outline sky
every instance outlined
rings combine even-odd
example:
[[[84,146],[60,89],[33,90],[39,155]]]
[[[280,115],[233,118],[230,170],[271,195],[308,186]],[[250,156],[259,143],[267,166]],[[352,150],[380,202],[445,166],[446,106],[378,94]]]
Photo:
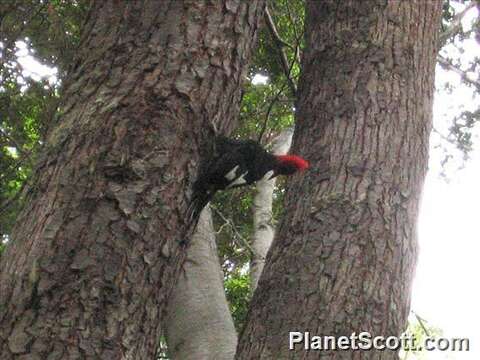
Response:
[[[480,258],[480,234],[478,226],[480,221],[480,152],[478,146],[466,167],[453,176],[448,183],[432,170],[428,174],[425,184],[419,219],[419,257],[412,291],[412,309],[430,324],[443,329],[445,337],[469,337],[472,349],[469,353],[455,354],[454,359],[480,359]],[[428,359],[443,359],[442,354],[429,353]]]
[[[444,154],[438,147],[438,134],[432,134],[429,171],[425,183],[418,223],[420,252],[412,291],[412,309],[431,325],[442,329],[445,337],[466,337],[470,338],[471,352],[448,354],[436,351],[427,354],[427,360],[457,359],[462,360],[480,360],[480,229],[476,226],[480,224],[480,133],[476,128],[475,147],[463,170],[456,170],[462,161],[455,157],[448,169],[448,181],[439,175],[441,171],[440,163]],[[455,90],[451,93],[437,91],[434,104],[434,128],[447,135],[449,120],[462,109],[474,109],[479,106],[479,96],[474,96],[472,90],[460,85],[459,75],[449,73],[437,66],[436,85],[439,90],[446,81],[454,85]],[[42,65],[34,60],[22,43],[19,43],[20,62],[25,69],[25,75],[36,79],[41,77],[46,78],[53,84],[56,80],[56,70]],[[460,56],[472,59],[475,56],[480,57],[480,45],[473,40],[465,40],[465,52]],[[476,9],[472,9],[464,20],[464,27],[468,28],[476,15]],[[262,83],[269,80],[259,75],[254,78],[254,83]],[[457,51],[454,47],[449,47],[445,50],[451,54]]]
[[[462,170],[455,170],[461,163],[457,157],[448,168],[447,173],[448,181],[439,176],[441,170],[440,163],[444,154],[437,148],[438,136],[432,133],[429,170],[425,183],[418,224],[419,243],[420,249],[412,295],[412,309],[432,325],[442,329],[445,337],[466,337],[470,338],[471,352],[445,354],[438,351],[428,353],[427,360],[454,359],[463,360],[480,358],[480,227],[480,134],[478,126],[474,131],[474,149]],[[441,89],[444,82],[450,82],[455,90],[450,94],[444,91],[437,91],[434,102],[434,128],[447,135],[449,120],[462,109],[473,110],[480,106],[479,96],[474,94],[472,89],[460,84],[460,77],[437,66],[436,77],[436,88]],[[472,60],[475,56],[480,58],[480,46],[474,39],[464,41],[465,53],[460,54],[464,60]],[[463,20],[464,28],[469,29],[478,11],[474,7]],[[452,45],[443,50],[451,55],[459,53]],[[478,73],[471,76],[478,77]]]

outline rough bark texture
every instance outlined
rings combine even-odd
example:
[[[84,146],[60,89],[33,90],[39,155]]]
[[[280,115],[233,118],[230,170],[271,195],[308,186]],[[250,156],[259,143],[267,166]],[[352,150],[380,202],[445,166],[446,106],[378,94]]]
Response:
[[[39,160],[31,191],[0,265],[0,359],[153,359],[167,297],[184,258],[183,236],[189,232],[184,220],[192,184],[195,179],[200,150],[212,134],[210,122],[223,132],[231,128],[240,97],[240,87],[260,19],[263,15],[263,1],[100,1],[93,2],[76,61],[66,84],[61,114],[49,136],[44,156]]]
[[[253,213],[254,233],[252,239],[253,256],[250,265],[250,276],[252,293],[256,288],[265,263],[265,259],[274,237],[274,228],[272,222],[272,211],[273,195],[276,179],[269,180],[261,180],[256,183],[256,192],[253,201]],[[271,150],[273,154],[280,155],[287,153],[291,145],[293,133],[293,129],[285,129],[276,140]]]
[[[350,335],[354,332],[368,331],[375,335],[398,335],[404,330],[409,310],[410,289],[417,253],[416,227],[419,199],[427,165],[437,39],[442,1],[321,1],[311,0],[307,3],[306,46],[298,95],[297,114],[293,151],[304,156],[311,162],[311,170],[289,182],[286,199],[286,214],[267,258],[267,262],[252,302],[247,324],[239,342],[238,359],[353,359],[395,359],[398,355],[392,351],[304,351],[302,344],[293,351],[288,350],[289,331],[310,331],[312,335]]]
[[[237,336],[232,317],[226,299],[223,284],[223,273],[219,262],[210,208],[207,206],[202,212],[188,252],[183,274],[179,278],[169,300],[166,322],[166,331],[169,355],[172,359],[185,360],[211,359],[226,360],[234,358],[237,342]]]

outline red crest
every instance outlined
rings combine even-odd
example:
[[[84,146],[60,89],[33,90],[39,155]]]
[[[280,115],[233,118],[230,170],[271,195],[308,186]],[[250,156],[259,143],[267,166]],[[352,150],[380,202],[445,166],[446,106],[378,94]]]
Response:
[[[279,155],[281,156],[277,156],[278,160],[283,164],[291,165],[298,169],[300,171],[304,170],[308,168],[309,168],[309,162],[301,157],[294,155]]]

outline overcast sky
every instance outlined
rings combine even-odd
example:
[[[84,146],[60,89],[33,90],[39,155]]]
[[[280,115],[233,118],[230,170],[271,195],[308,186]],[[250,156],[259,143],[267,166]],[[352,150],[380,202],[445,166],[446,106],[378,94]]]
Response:
[[[437,351],[428,354],[428,360],[447,359],[480,359],[480,185],[480,139],[477,125],[474,140],[474,150],[463,170],[455,171],[460,162],[454,161],[447,174],[449,183],[439,177],[441,160],[443,153],[434,147],[438,142],[438,136],[432,135],[431,145],[430,168],[425,184],[419,220],[419,236],[420,250],[412,297],[412,309],[420,315],[428,320],[430,324],[441,328],[447,337],[470,337],[471,351],[467,353],[443,354]],[[450,119],[462,110],[473,110],[480,105],[479,96],[475,94],[472,89],[460,85],[460,80],[458,75],[446,71],[437,66],[436,81],[439,90],[446,80],[456,87],[451,94],[441,91],[437,92],[434,104],[434,126],[440,131],[446,133]],[[460,56],[466,60],[476,57],[480,58],[480,46],[474,39],[465,41],[465,53]],[[469,28],[477,13],[473,8],[463,22],[465,28]],[[453,47],[447,47],[446,51],[452,54],[458,51]],[[478,77],[478,73],[471,76]]]

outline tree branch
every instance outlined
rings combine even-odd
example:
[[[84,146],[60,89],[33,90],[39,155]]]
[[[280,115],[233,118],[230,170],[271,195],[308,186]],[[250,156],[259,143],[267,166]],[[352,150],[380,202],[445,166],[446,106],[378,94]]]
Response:
[[[229,225],[233,232],[234,232],[235,236],[234,238],[238,238],[240,241],[238,244],[245,247],[251,254],[251,255],[255,255],[254,251],[246,239],[240,234],[232,220],[228,218],[215,206],[211,204],[210,205],[211,209],[213,209],[224,222]]]
[[[424,323],[425,321],[424,319],[420,317],[417,313],[412,310],[412,312],[416,318],[420,325],[426,336],[430,337],[431,336],[427,328]]]
[[[468,73],[452,63],[452,62],[440,55],[437,55],[437,60],[442,67],[448,70],[450,70],[456,73],[461,77],[463,81],[470,84],[474,86],[480,91],[480,81],[469,76]]]
[[[444,31],[440,34],[439,39],[439,48],[443,47],[449,39],[453,37],[462,31],[462,26],[461,21],[470,9],[476,6],[477,2],[472,0],[462,11],[455,15],[451,22],[450,26]]]
[[[279,99],[285,88],[285,84],[283,84],[283,85],[272,100],[267,110],[264,122],[258,138],[258,142],[261,143],[262,138],[267,128],[268,121],[272,110],[274,105]],[[292,70],[295,63],[295,59],[290,65],[287,72],[287,77],[288,79],[290,75]]]
[[[291,72],[289,63],[287,55],[285,51],[285,47],[291,48],[295,53],[297,52],[296,48],[282,39],[279,34],[269,10],[266,6],[264,17],[268,28],[273,38],[280,56],[281,64],[289,86],[293,94],[296,94],[297,87],[291,76]]]
[[[301,51],[300,46],[301,38],[302,40],[304,34],[304,30],[303,29],[299,34],[297,31],[297,21],[296,17],[291,10],[289,4],[288,0],[285,5],[286,5],[288,15],[295,37],[295,57],[298,64],[301,64]],[[301,26],[302,30],[304,27],[305,26]]]

